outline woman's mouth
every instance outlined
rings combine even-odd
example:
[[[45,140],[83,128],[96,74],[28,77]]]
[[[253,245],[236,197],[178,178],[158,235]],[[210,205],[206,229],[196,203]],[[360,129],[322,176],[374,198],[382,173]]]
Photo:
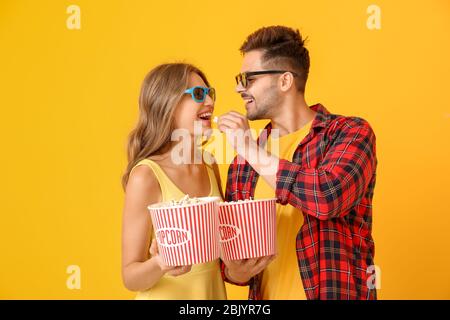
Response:
[[[211,120],[212,112],[205,112],[203,113],[197,115],[199,116],[197,116],[200,120],[204,120],[207,121]]]
[[[203,126],[210,127],[211,127],[211,125],[212,111],[206,111],[208,112],[203,112],[198,114],[197,117],[201,122]]]

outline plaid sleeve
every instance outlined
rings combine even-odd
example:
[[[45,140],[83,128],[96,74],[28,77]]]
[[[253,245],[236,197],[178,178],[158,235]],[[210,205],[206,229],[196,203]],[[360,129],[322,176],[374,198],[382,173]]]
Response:
[[[336,138],[332,142],[321,163],[318,168],[309,168],[303,165],[280,159],[276,182],[276,197],[281,204],[290,204],[300,209],[305,213],[322,220],[343,216],[359,203],[365,192],[376,167],[375,146],[375,136],[367,121],[357,118],[361,121],[354,122],[346,121],[340,128]],[[318,147],[309,149],[305,152],[320,152]]]
[[[234,161],[230,164],[227,175],[227,180],[225,192],[225,196],[224,200],[227,202],[233,201],[232,197],[232,193],[233,177],[235,178],[236,172],[235,174],[236,168],[235,160],[232,160]]]

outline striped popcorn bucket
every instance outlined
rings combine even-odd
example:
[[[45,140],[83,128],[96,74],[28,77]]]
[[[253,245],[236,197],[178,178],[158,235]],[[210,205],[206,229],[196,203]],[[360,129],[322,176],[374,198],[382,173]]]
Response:
[[[222,259],[227,260],[236,260],[261,257],[276,254],[276,199],[263,199],[261,200],[249,200],[237,202],[225,202],[219,203],[219,231],[221,254]]]
[[[164,262],[169,266],[180,266],[204,263],[219,258],[220,254],[219,240],[217,231],[219,223],[217,202],[221,199],[217,197],[205,197],[203,198],[197,198],[202,201],[195,204],[191,204],[180,206],[167,206],[163,203],[152,205],[148,207],[155,232],[159,253],[162,257]]]

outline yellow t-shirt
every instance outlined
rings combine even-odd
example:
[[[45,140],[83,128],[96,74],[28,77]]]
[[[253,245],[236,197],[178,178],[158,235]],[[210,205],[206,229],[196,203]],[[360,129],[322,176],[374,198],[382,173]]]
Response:
[[[221,275],[219,259],[205,263],[193,265],[190,272],[176,277],[165,274],[151,289],[140,292],[136,295],[136,300],[227,300],[225,285]],[[181,199],[185,194],[173,183],[157,163],[148,159],[139,162],[135,167],[142,165],[148,165],[153,171],[159,182],[162,194],[162,201],[177,200]],[[217,181],[212,168],[206,165],[208,173],[211,188],[208,196],[216,196],[221,197]],[[155,231],[151,230],[152,235],[151,242],[155,237]]]
[[[261,287],[262,299],[267,300],[277,300],[281,299],[292,300],[305,300],[306,296],[299,271],[298,262],[296,252],[296,237],[304,219],[302,211],[290,205],[284,205],[277,204],[277,258],[263,271]],[[266,149],[272,151],[272,153],[281,159],[292,161],[296,149],[298,145],[306,136],[309,132],[313,121],[311,121],[299,130],[283,136],[275,140],[270,135],[266,145]],[[275,190],[269,186],[261,176],[257,182],[254,197],[255,199],[268,198],[273,198],[275,195]],[[279,145],[279,150],[276,150],[276,141]],[[275,147],[271,150],[272,145]]]

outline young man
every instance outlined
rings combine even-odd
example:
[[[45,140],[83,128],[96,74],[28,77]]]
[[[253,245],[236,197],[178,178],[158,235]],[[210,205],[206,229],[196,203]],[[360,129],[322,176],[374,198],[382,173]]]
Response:
[[[246,116],[233,111],[220,117],[218,125],[238,154],[229,168],[226,192],[226,201],[234,201],[251,198],[277,198],[277,230],[278,252],[276,257],[267,257],[237,261],[224,261],[223,274],[230,282],[250,286],[249,299],[377,299],[373,281],[374,245],[371,233],[372,223],[372,203],[376,174],[375,136],[369,124],[363,119],[332,114],[320,103],[309,107],[305,101],[304,93],[309,69],[309,53],[298,30],[280,26],[261,28],[249,36],[240,49],[243,54],[242,72],[236,77],[237,91],[245,101]],[[266,132],[277,129],[279,133],[277,155],[266,152],[270,139],[263,135],[256,141],[247,135],[244,143],[238,143],[235,138],[238,133],[249,130],[248,120],[270,119]]]

